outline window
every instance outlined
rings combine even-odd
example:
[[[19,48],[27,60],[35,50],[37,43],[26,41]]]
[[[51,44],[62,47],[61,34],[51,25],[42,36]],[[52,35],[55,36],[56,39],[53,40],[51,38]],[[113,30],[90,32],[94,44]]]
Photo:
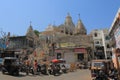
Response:
[[[95,44],[99,44],[101,42],[97,41],[96,40]]]
[[[97,37],[97,33],[94,33],[94,36]]]
[[[62,33],[65,31],[61,30],[61,34]]]
[[[68,32],[65,33],[68,34]]]
[[[72,33],[69,34],[72,35]]]
[[[111,45],[107,44],[107,48],[110,48],[110,46]]]
[[[91,64],[95,67],[101,67],[105,65],[101,62],[95,62]]]
[[[110,39],[109,36],[106,36],[105,39],[108,40]]]

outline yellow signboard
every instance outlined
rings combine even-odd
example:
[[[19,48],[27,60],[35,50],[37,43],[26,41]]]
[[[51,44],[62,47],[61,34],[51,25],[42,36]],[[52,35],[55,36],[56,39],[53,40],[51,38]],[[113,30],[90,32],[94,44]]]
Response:
[[[73,43],[60,43],[60,47],[74,47],[76,45]]]

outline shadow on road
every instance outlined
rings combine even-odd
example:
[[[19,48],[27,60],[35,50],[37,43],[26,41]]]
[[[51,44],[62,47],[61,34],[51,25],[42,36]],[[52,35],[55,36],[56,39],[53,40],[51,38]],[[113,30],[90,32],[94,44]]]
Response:
[[[11,76],[18,77],[25,77],[26,75],[21,74],[17,75],[19,76],[13,75]]]
[[[4,75],[16,77],[25,77],[27,75],[21,74],[17,75],[13,75],[6,73],[4,74],[2,75]]]

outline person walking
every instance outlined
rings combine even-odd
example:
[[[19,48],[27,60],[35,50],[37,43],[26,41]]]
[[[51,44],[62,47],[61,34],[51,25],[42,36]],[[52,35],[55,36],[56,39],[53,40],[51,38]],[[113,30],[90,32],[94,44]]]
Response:
[[[48,74],[51,75],[52,75],[52,65],[49,65],[48,68]]]
[[[67,71],[65,66],[64,63],[61,67],[61,69],[63,73],[67,73]]]
[[[37,74],[37,70],[38,66],[37,60],[35,60],[33,65],[34,69],[34,74]]]
[[[30,75],[29,74],[30,62],[29,60],[26,60],[25,64],[26,66],[26,75]]]

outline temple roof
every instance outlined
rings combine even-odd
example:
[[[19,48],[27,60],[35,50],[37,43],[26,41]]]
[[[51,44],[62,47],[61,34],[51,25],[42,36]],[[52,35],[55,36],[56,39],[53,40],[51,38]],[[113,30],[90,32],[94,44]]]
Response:
[[[37,37],[36,34],[35,34],[31,24],[30,25],[27,31],[26,36],[29,37],[33,38]]]
[[[84,34],[88,33],[87,32],[87,31],[84,25],[80,19],[79,18],[77,25],[76,26],[75,33]]]
[[[75,26],[72,20],[72,18],[68,12],[68,16],[67,14],[64,25],[66,25],[68,27],[73,27],[74,29]]]
[[[48,24],[48,28],[47,26],[46,31],[53,31],[55,26],[54,26],[50,24],[49,26]]]

